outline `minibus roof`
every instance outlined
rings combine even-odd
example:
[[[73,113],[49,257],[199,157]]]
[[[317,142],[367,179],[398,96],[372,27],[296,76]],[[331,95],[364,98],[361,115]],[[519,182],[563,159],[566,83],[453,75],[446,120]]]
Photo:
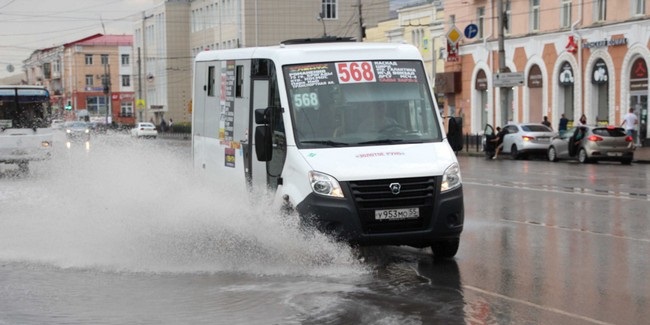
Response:
[[[282,44],[275,46],[243,48],[207,51],[200,52],[195,58],[196,62],[205,61],[258,59],[271,59],[281,66],[288,64],[297,64],[313,62],[327,62],[361,60],[423,60],[417,48],[409,44],[399,43],[370,43],[348,42],[328,42],[326,43],[291,44]]]

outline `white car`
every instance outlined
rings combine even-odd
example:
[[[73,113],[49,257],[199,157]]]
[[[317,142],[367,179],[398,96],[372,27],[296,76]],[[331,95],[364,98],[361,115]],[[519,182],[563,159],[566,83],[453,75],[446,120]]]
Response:
[[[138,138],[156,138],[158,134],[158,132],[154,124],[147,122],[141,122],[136,124],[134,128],[131,129],[131,136]]]
[[[504,136],[503,145],[501,153],[510,154],[513,159],[525,158],[526,157],[533,154],[546,155],[552,139],[556,134],[552,129],[540,123],[517,123],[513,124],[509,124],[504,127],[509,133]]]

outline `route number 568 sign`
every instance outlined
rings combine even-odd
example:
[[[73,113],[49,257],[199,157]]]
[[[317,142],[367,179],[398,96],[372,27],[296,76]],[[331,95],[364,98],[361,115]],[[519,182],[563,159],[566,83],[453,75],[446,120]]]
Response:
[[[375,82],[376,80],[375,74],[371,62],[367,61],[361,61],[359,62],[342,62],[336,63],[336,67],[339,83],[343,84],[348,83],[352,83]]]

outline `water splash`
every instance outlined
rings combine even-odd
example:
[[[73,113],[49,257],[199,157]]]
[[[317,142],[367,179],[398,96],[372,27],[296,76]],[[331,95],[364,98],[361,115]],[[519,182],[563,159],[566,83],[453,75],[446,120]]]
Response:
[[[365,273],[364,267],[358,262],[352,249],[319,233],[307,234],[299,230],[296,219],[269,212],[270,199],[265,198],[252,205],[248,197],[216,186],[194,173],[191,167],[187,144],[176,146],[162,145],[160,141],[136,141],[125,136],[118,136],[94,139],[90,150],[58,148],[55,160],[34,164],[29,178],[5,180],[0,185],[0,202],[3,206],[0,221],[0,260],[50,264],[64,268],[88,268],[121,272],[242,272],[263,275],[300,275]]]

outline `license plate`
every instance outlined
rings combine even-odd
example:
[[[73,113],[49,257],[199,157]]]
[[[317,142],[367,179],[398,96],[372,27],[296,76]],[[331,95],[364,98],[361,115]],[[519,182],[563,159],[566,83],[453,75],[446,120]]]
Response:
[[[608,151],[607,156],[615,156],[617,157],[622,155],[622,153],[618,152],[609,152]]]
[[[541,138],[537,138],[537,141],[541,143],[548,143],[550,139],[551,138],[545,137],[539,137]]]
[[[375,210],[375,220],[393,220],[414,219],[419,218],[419,208],[407,208],[405,209],[393,209],[379,210]]]

